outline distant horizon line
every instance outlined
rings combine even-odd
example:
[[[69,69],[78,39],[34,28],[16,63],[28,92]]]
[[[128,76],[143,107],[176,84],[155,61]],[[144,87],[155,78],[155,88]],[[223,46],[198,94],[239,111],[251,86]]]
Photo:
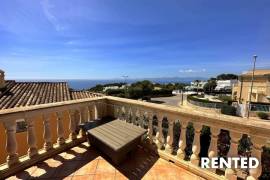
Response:
[[[122,78],[91,78],[8,78],[5,80],[123,80],[123,81],[126,79]],[[157,79],[208,79],[211,77],[207,77],[198,76],[194,77],[149,77],[133,78],[127,78],[127,80],[140,80]]]

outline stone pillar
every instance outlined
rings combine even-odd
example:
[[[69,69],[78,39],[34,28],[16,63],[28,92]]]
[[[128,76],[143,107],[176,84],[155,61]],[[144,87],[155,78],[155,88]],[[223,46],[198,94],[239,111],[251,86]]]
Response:
[[[58,112],[56,113],[57,119],[57,133],[58,137],[57,141],[58,145],[62,145],[65,144],[64,134],[63,119],[63,112]]]
[[[186,133],[188,122],[186,121],[182,121],[180,122],[181,124],[181,132],[179,142],[179,148],[177,152],[177,157],[181,159],[184,159],[186,154],[185,155],[186,141]]]
[[[38,154],[37,145],[37,143],[35,129],[34,121],[33,117],[28,117],[25,119],[27,123],[27,142],[29,147],[28,150],[28,154],[29,158],[31,158]]]
[[[6,122],[4,122],[4,124],[6,132],[7,139],[6,140],[6,150],[8,155],[7,158],[7,163],[8,167],[10,167],[18,163],[19,161],[17,152],[17,148],[16,131],[16,121],[14,120],[9,120]]]
[[[48,114],[43,114],[43,120],[44,130],[43,137],[45,142],[44,143],[44,147],[45,151],[48,151],[53,148],[52,143],[52,138],[50,126],[50,115]]]
[[[136,125],[136,118],[137,114],[136,113],[137,110],[134,106],[132,109],[132,124]]]
[[[75,110],[69,110],[69,126],[70,134],[69,136],[71,140],[75,140],[77,138],[76,129],[77,124],[76,126],[75,115]]]
[[[153,142],[153,113],[149,112],[147,113],[148,121],[148,131],[147,136],[149,140],[149,143],[152,144]]]
[[[114,110],[113,108],[114,112],[114,116],[117,120],[119,117],[119,109],[117,105],[113,105]]]
[[[125,116],[124,121],[128,122],[129,120],[129,108],[126,106],[124,107],[125,111]]]
[[[172,145],[174,136],[173,133],[174,119],[173,117],[169,119],[168,120],[169,125],[168,129],[167,142],[165,147],[165,151],[170,154],[173,152],[173,148]]]
[[[164,142],[162,128],[163,115],[161,114],[157,114],[158,122],[158,132],[156,134],[156,144],[159,150],[160,149],[163,147]]]
[[[144,112],[145,111],[141,110],[139,112],[139,125],[141,128],[145,128],[143,127],[144,121]]]
[[[230,148],[227,156],[230,157],[238,157],[238,150],[239,140],[241,139],[242,135],[241,133],[233,131],[230,131],[230,135],[231,141]],[[232,161],[232,168],[227,168],[225,171],[225,178],[229,179],[230,180],[236,180],[237,178],[236,169],[234,168],[234,164]]]
[[[251,140],[253,144],[252,148],[252,152],[251,157],[253,157],[257,158],[259,162],[259,166],[256,168],[249,169],[249,177],[248,175],[247,180],[257,180],[260,176],[262,172],[262,165],[261,158],[263,149],[262,148],[266,143],[266,139],[253,136],[251,136]]]
[[[217,146],[218,136],[220,132],[220,129],[216,127],[212,127],[210,128],[211,134],[211,140],[208,152],[208,156],[210,160],[210,162],[213,157],[217,157]],[[216,169],[212,168],[210,169],[209,170],[215,173],[216,171]]]
[[[201,124],[197,123],[193,123],[194,131],[194,137],[192,149],[192,154],[190,158],[191,163],[197,166],[199,165],[199,161],[200,161],[199,157],[200,149],[201,149],[200,146],[200,137],[202,126]]]
[[[94,115],[93,110],[93,108],[91,104],[87,106],[88,114],[87,113],[88,117],[87,119],[89,120],[87,121],[91,121],[94,120],[93,113]]]

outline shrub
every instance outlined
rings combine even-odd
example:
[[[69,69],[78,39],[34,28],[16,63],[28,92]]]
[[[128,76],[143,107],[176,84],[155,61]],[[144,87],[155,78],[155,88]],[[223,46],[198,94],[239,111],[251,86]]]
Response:
[[[221,112],[223,114],[229,115],[236,116],[236,108],[233,106],[228,105],[224,105],[223,107],[222,105]]]
[[[267,113],[263,112],[258,112],[257,115],[260,119],[268,119],[269,115]]]

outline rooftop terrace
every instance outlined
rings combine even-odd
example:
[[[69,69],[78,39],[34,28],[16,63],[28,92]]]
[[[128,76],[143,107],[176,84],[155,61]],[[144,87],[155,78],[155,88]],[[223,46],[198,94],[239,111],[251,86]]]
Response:
[[[265,163],[262,157],[263,147],[267,146],[270,135],[270,126],[268,122],[250,120],[241,118],[182,109],[175,107],[132,100],[107,96],[59,102],[54,103],[0,110],[0,122],[6,132],[0,137],[6,139],[6,156],[6,163],[0,166],[0,178],[30,178],[34,177],[56,179],[68,178],[66,179],[87,178],[118,179],[122,178],[133,179],[161,179],[166,176],[172,179],[230,179],[245,178],[249,180],[258,179],[265,170]],[[113,117],[141,127],[147,129],[148,133],[135,153],[120,165],[115,165],[102,154],[86,143],[86,138],[83,132],[78,133],[78,124],[88,121],[93,121],[108,116]],[[242,155],[238,149],[240,142],[244,137],[248,137],[253,144],[248,154],[259,159],[261,163],[256,169],[246,169],[244,175],[240,169],[200,169],[200,157],[208,156],[210,158],[217,156],[233,157]],[[16,120],[23,118],[27,123],[27,132],[25,139],[19,140],[16,133]],[[28,149],[25,156],[21,156],[17,153],[24,142]],[[202,134],[206,127],[211,132],[207,136],[207,141],[202,141]],[[226,144],[222,144],[223,134],[227,132]],[[36,123],[42,123],[38,130]]]

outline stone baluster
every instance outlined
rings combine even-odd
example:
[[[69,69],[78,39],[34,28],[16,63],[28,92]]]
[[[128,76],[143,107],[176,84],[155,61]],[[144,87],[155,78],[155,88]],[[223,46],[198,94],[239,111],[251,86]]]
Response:
[[[142,110],[140,110],[139,113],[139,126],[143,128],[144,128],[144,124],[143,126],[144,122],[144,113],[146,113]]]
[[[210,128],[211,134],[211,140],[208,152],[208,156],[210,160],[211,163],[211,159],[214,157],[217,157],[217,146],[218,136],[220,132],[220,129],[216,127],[212,127]],[[215,173],[216,171],[216,169],[214,168],[213,168],[209,169],[209,170]]]
[[[63,118],[63,112],[58,112],[56,113],[57,119],[57,135],[58,137],[57,142],[60,147],[62,145],[65,144],[64,133],[63,120],[64,116]]]
[[[104,108],[102,103],[101,102],[97,102],[96,105],[98,114],[97,112],[98,116],[98,117],[100,120],[103,116],[104,114],[103,110],[104,112]]]
[[[87,117],[88,121],[90,121],[94,120],[93,115],[93,109],[92,104],[91,104],[87,106],[87,110],[88,112]]]
[[[128,122],[129,116],[129,108],[126,106],[124,107],[125,113],[124,121]]]
[[[69,110],[69,126],[70,134],[69,136],[71,140],[75,140],[77,137],[76,129],[77,125],[75,119],[75,110]]]
[[[98,117],[100,120],[103,116],[103,106],[101,102],[97,102],[97,105]]]
[[[181,159],[184,159],[186,154],[185,152],[186,144],[186,133],[188,122],[186,121],[180,121],[181,127],[181,132],[179,142],[179,147],[177,151],[177,157]]]
[[[239,140],[241,139],[242,135],[241,133],[233,131],[230,131],[230,136],[231,140],[230,144],[230,148],[227,156],[230,157],[237,157],[238,155],[238,150]],[[229,179],[230,180],[236,180],[237,178],[236,169],[234,167],[234,162],[232,162],[232,168],[227,168],[225,171],[225,178]]]
[[[44,147],[45,151],[47,151],[51,150],[53,146],[52,145],[52,138],[50,124],[50,115],[48,114],[43,114],[43,120],[44,130],[43,137],[45,142],[44,143]]]
[[[253,144],[252,148],[252,152],[251,157],[256,157],[259,162],[259,164],[257,168],[250,168],[249,171],[249,177],[248,175],[247,180],[257,180],[260,176],[262,172],[261,158],[263,149],[262,148],[266,143],[266,139],[258,137],[252,136],[250,137]]]
[[[173,133],[174,121],[174,117],[168,117],[168,123],[169,125],[168,129],[167,142],[165,147],[165,151],[170,154],[173,152],[173,147],[172,147],[174,135]]]
[[[114,109],[113,113],[114,111],[114,116],[117,120],[119,117],[118,115],[119,109],[117,105],[113,105],[113,111]]]
[[[80,106],[78,110],[79,114],[79,124],[81,125],[85,123],[85,109],[87,109],[83,106],[81,106],[81,108]],[[80,128],[79,135],[82,136],[86,136],[86,134],[82,128]]]
[[[137,116],[136,118],[137,114],[136,113],[137,109],[133,107],[132,110],[132,122],[135,126],[136,124],[136,120]]]
[[[17,148],[16,131],[16,121],[14,120],[9,120],[6,122],[4,122],[4,124],[6,132],[6,150],[8,155],[7,158],[7,163],[8,167],[10,167],[18,163],[19,161],[18,155],[17,152]]]
[[[148,112],[147,114],[148,124],[148,129],[147,136],[149,140],[149,143],[152,144],[153,142],[153,113],[152,112]]]
[[[36,134],[35,130],[35,126],[34,117],[26,117],[25,119],[27,123],[27,142],[29,147],[28,150],[28,154],[29,158],[31,158],[38,154],[37,145]]]
[[[200,161],[199,157],[200,149],[201,149],[200,146],[200,137],[202,126],[201,124],[197,123],[193,123],[194,131],[194,138],[192,148],[192,154],[190,158],[191,163],[197,166],[199,165],[199,159]]]
[[[156,134],[156,144],[159,150],[160,149],[163,147],[164,141],[163,135],[162,128],[163,115],[159,113],[157,114],[158,122],[158,130]]]

